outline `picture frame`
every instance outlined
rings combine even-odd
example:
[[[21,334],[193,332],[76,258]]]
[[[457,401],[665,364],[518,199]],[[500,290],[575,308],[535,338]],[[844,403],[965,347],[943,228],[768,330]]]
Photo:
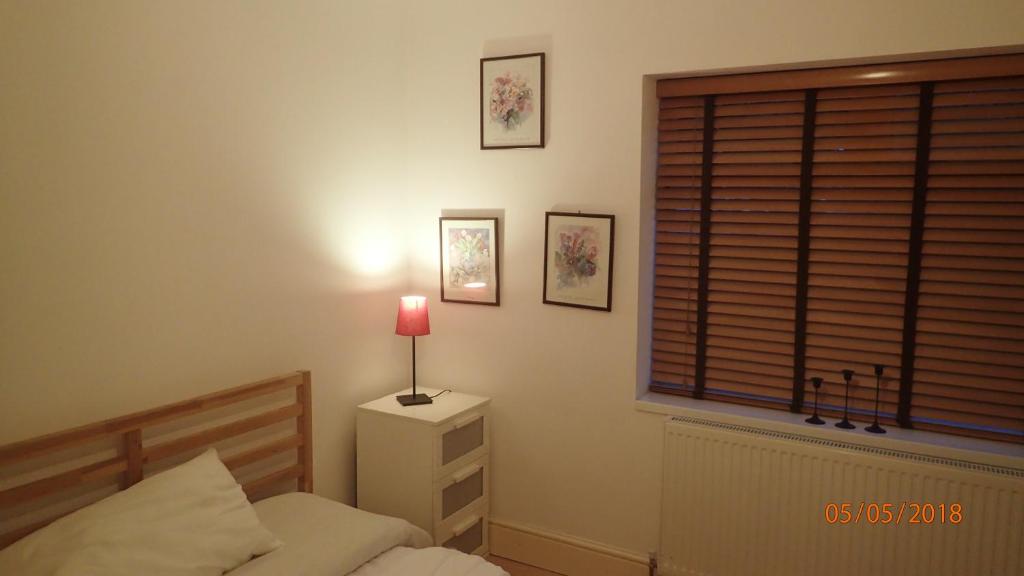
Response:
[[[442,216],[439,220],[441,301],[496,306],[500,306],[499,218],[451,217]]]
[[[518,148],[545,148],[545,53],[531,53],[525,54],[480,59],[480,146],[482,150]]]
[[[614,254],[614,215],[561,212],[546,212],[545,217],[545,242],[543,303],[611,312]]]

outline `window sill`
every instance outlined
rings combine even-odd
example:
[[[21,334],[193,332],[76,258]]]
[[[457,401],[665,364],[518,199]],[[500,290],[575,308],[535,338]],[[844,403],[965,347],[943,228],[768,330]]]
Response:
[[[814,426],[803,422],[807,415],[708,400],[697,400],[686,397],[648,391],[637,398],[634,405],[636,410],[664,415],[696,417],[718,422],[748,426],[880,448],[910,452],[938,457],[951,458],[982,464],[1020,469],[1024,469],[1024,447],[1015,444],[892,427],[886,427],[887,435],[878,435],[865,432],[863,424],[859,423],[857,429],[848,431],[836,429],[831,420],[824,426]]]

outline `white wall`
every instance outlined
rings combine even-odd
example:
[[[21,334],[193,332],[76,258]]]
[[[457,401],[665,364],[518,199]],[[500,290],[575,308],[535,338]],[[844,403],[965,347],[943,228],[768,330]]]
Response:
[[[492,515],[613,545],[643,553],[657,546],[661,418],[633,410],[639,259],[642,75],[877,56],[1024,43],[1024,2],[878,1],[716,1],[698,2],[640,1],[604,2],[524,0],[515,3],[458,1],[415,3],[409,13],[407,107],[420,111],[409,120],[408,159],[413,285],[431,297],[433,333],[420,346],[422,381],[494,396]],[[541,304],[544,212],[555,208],[615,213],[617,230],[613,312],[601,313]],[[548,53],[549,139],[545,150],[485,151],[478,150],[478,57],[543,50]],[[502,304],[500,308],[438,303],[437,217],[443,209],[505,209]]]
[[[319,492],[352,501],[354,479],[354,405],[400,386],[408,344],[392,334],[397,294],[406,284],[405,241],[398,223],[404,190],[404,53],[399,42],[402,6],[393,2],[135,2],[2,2],[0,10],[0,444],[149,407],[303,367],[314,374],[316,486]]]

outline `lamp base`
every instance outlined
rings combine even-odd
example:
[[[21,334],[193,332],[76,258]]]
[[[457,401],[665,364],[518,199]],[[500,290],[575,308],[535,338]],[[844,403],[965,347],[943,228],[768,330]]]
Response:
[[[433,400],[426,394],[415,394],[399,395],[395,397],[401,405],[405,406],[427,404],[433,403]]]
[[[835,424],[836,427],[843,429],[853,429],[857,427],[848,421],[849,420],[844,416],[843,420]]]

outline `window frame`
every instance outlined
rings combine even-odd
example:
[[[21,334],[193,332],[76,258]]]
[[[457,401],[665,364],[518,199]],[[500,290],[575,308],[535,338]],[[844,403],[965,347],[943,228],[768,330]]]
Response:
[[[893,84],[931,84],[938,81],[1024,75],[1024,54],[1015,53],[989,56],[846,66],[678,78],[660,82],[663,78],[649,77],[645,86],[645,135],[658,133],[658,105],[661,98],[671,96],[716,94],[730,91],[757,92],[787,89],[803,90],[847,86],[869,86]],[[651,375],[653,294],[655,273],[653,263],[656,231],[654,201],[659,153],[656,138],[646,137],[642,155],[645,160],[643,182],[645,193],[642,203],[642,214],[651,220],[641,232],[641,290],[638,333],[637,398],[648,397],[653,393],[679,393],[656,386]],[[915,175],[915,217],[923,220],[923,193],[927,192],[927,172],[917,169]],[[707,283],[709,245],[703,233],[700,248],[702,283]],[[916,272],[920,275],[921,239],[923,224],[919,222],[913,226],[918,237],[912,240],[917,260]],[[794,382],[792,411],[800,412],[802,392]],[[909,400],[901,404],[900,425],[906,428],[915,427],[901,407],[910,405]],[[705,193],[701,199],[701,219],[710,218],[708,197]],[[905,323],[904,332],[910,334],[911,352],[914,338],[914,322]],[[708,182],[708,162],[703,162],[702,182]],[[900,386],[900,395],[911,395],[911,385]],[[918,154],[917,162],[927,167],[928,157]],[[929,138],[926,130],[919,130],[918,140]],[[802,302],[806,303],[806,275],[804,277]],[[806,240],[801,240],[800,252],[807,251]],[[809,216],[801,208],[801,219]],[[806,254],[799,259],[806,266]],[[916,293],[910,304],[916,307]],[[801,226],[801,235],[808,229]],[[701,305],[706,310],[706,301]],[[706,288],[701,291],[706,296]]]

